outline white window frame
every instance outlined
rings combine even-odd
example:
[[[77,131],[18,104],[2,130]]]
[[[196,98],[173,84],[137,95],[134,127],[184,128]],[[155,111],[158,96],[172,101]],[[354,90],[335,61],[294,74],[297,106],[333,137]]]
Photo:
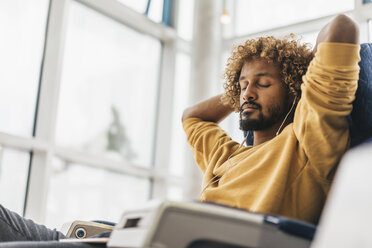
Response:
[[[151,194],[150,198],[163,198],[166,194],[166,185],[170,184],[183,187],[185,179],[168,173],[171,121],[175,58],[176,52],[181,51],[191,55],[191,43],[178,37],[175,29],[155,22],[115,0],[50,0],[42,70],[41,74],[37,115],[35,132],[33,137],[22,137],[0,132],[0,145],[7,147],[19,149],[31,152],[29,179],[24,212],[25,217],[30,218],[39,223],[44,223],[46,212],[47,198],[51,173],[51,159],[56,156],[68,161],[92,167],[106,169],[119,173],[149,179],[152,184]],[[119,162],[106,157],[59,146],[55,143],[55,136],[58,99],[60,93],[61,71],[68,13],[71,1],[78,2],[114,20],[139,32],[153,37],[162,43],[162,54],[160,64],[160,71],[156,125],[153,164],[152,168],[146,168],[135,166],[127,161]],[[176,0],[173,9],[178,5]]]

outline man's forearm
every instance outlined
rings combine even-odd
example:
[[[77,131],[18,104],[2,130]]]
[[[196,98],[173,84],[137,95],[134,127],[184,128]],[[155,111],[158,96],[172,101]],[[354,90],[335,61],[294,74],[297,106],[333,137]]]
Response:
[[[333,42],[344,43],[359,44],[359,30],[358,26],[355,22],[345,15],[341,14],[336,17],[321,30],[318,35],[316,45],[314,48],[314,53],[316,52],[318,44],[322,42]]]
[[[233,112],[234,108],[230,105],[224,105],[221,101],[221,95],[217,95],[188,108],[184,111],[182,118],[182,122],[189,118],[199,118],[205,121],[209,121],[218,123],[228,116],[229,114]]]

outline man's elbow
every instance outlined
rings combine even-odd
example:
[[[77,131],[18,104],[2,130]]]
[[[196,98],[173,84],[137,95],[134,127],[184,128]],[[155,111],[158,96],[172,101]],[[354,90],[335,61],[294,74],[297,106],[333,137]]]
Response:
[[[341,14],[335,17],[330,26],[329,35],[329,41],[332,42],[350,43],[354,44],[358,44],[359,42],[359,28],[356,22],[355,22],[350,18],[343,14]]]

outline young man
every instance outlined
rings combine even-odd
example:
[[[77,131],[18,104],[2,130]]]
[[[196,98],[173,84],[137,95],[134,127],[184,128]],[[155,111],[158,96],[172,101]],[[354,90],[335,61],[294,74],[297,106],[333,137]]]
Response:
[[[312,222],[316,222],[328,191],[335,165],[347,147],[348,133],[346,117],[350,112],[358,75],[359,46],[354,44],[358,44],[358,27],[346,16],[339,16],[320,32],[317,42],[339,42],[320,44],[317,52],[302,85],[302,96],[300,101],[299,83],[313,55],[303,47],[298,48],[296,42],[279,41],[272,38],[259,39],[260,43],[249,41],[244,45],[237,48],[228,66],[225,99],[229,104],[222,104],[219,95],[186,110],[183,117],[185,129],[188,135],[188,139],[193,148],[197,162],[205,174],[204,182],[205,188],[202,199],[259,212],[274,213],[294,217]],[[101,245],[57,242],[65,235],[23,218],[0,205],[0,247],[96,247]],[[241,125],[243,129],[255,130],[254,146],[238,149],[238,144],[232,141],[216,124],[233,111],[239,109],[239,100],[241,107]],[[293,103],[298,105],[292,124],[293,112]],[[239,58],[243,54],[254,54],[254,56]],[[276,63],[277,57],[287,63]],[[109,235],[104,232],[101,236]]]
[[[197,163],[204,174],[201,200],[214,202],[257,212],[275,214],[294,218],[313,223],[317,223],[329,190],[337,164],[347,148],[349,140],[348,125],[346,117],[350,114],[357,85],[359,66],[358,26],[345,15],[340,15],[321,30],[313,53],[290,38],[281,40],[270,37],[249,40],[235,49],[229,60],[225,74],[225,93],[211,98],[185,110],[183,116],[183,125],[190,145]],[[234,111],[240,111],[240,126],[243,131],[254,131],[254,146],[241,147],[228,136],[217,124]]]

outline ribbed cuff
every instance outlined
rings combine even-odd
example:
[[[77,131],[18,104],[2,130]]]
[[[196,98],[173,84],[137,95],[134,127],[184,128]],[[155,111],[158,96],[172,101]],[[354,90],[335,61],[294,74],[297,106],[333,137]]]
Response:
[[[359,51],[361,46],[357,44],[343,43],[324,42],[319,44],[317,49],[316,58],[320,64],[323,64],[329,66],[355,66],[360,60]]]

